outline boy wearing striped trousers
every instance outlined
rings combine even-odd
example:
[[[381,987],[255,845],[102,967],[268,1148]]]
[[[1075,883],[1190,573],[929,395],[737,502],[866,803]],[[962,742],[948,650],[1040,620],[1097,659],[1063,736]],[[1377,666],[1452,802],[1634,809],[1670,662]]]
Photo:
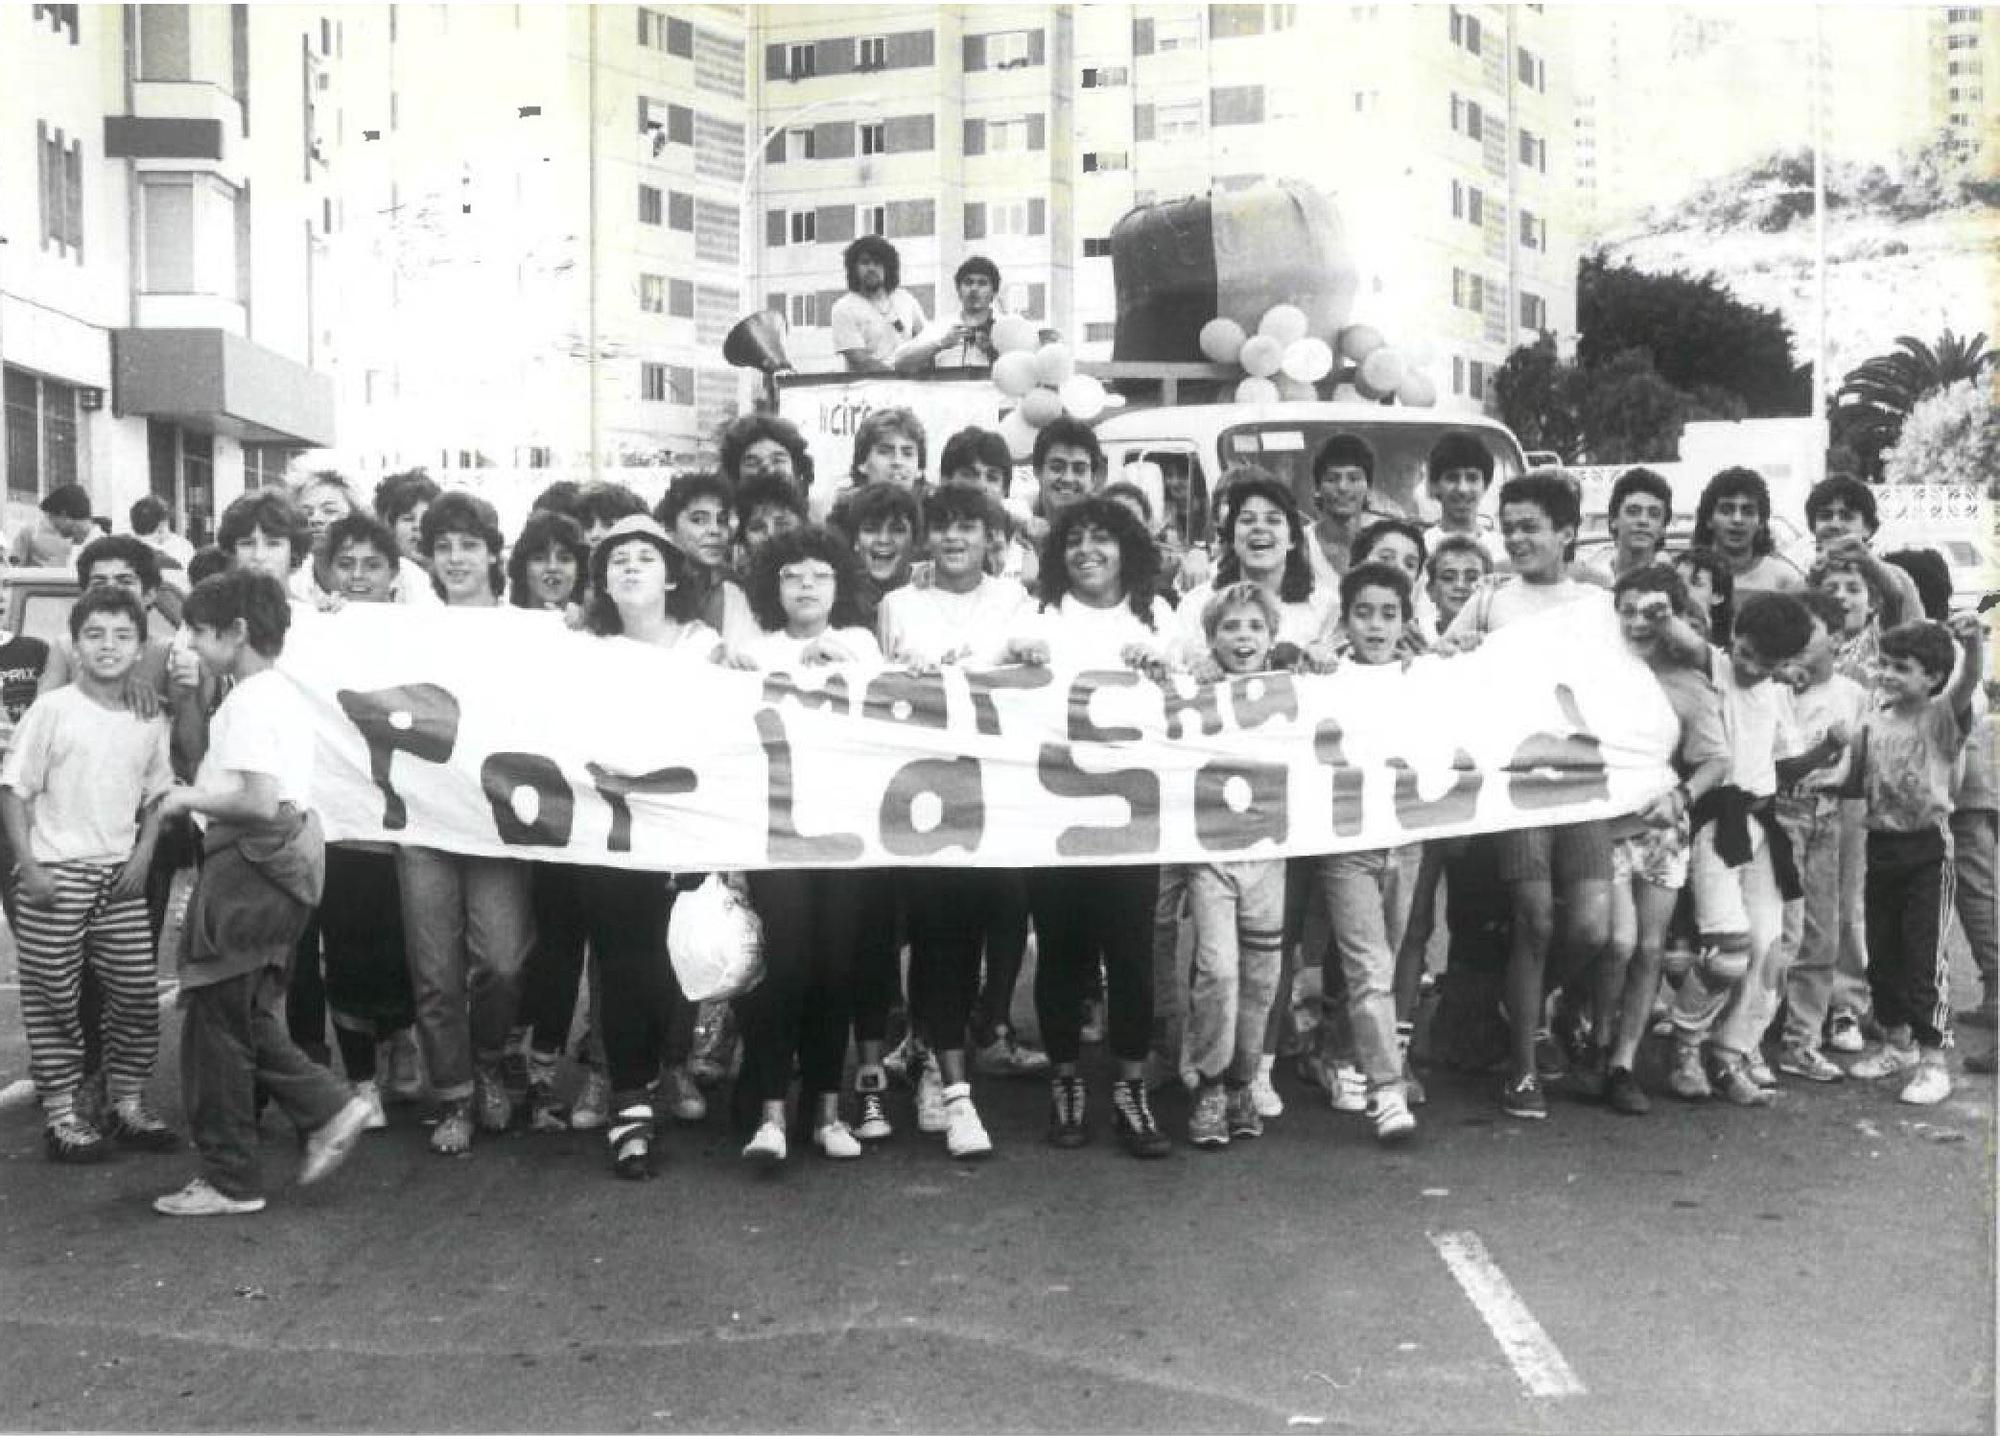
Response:
[[[94,589],[80,597],[68,618],[77,665],[73,684],[44,694],[23,716],[0,778],[0,817],[18,859],[16,921],[23,1017],[30,1047],[32,1077],[45,1112],[46,1153],[56,1162],[94,1162],[108,1155],[112,1140],[153,1150],[172,1150],[179,1138],[145,1106],[144,1089],[153,1074],[159,1042],[155,958],[145,899],[146,878],[160,826],[153,800],[173,785],[165,719],[139,719],[126,708],[124,689],[144,647],[145,616],[136,598],[118,589]],[[85,1061],[78,996],[86,962],[101,983],[111,1104],[102,1131],[75,1109]]]

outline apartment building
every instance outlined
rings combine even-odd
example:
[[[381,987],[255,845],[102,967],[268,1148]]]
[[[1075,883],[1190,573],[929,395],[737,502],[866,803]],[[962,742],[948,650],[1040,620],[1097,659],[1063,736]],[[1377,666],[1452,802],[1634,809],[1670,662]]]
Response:
[[[720,361],[720,339],[750,306],[741,282],[746,208],[742,186],[753,126],[742,6],[346,6],[350,46],[345,95],[343,305],[352,340],[339,373],[344,442],[329,458],[365,480],[412,465],[502,499],[546,470],[657,485],[668,467],[698,463],[741,400],[740,376]]]
[[[1935,7],[1927,12],[1927,119],[1933,130],[1970,154],[1981,172],[1990,175],[2000,168],[2000,6]]]
[[[788,321],[788,354],[802,371],[837,366],[827,327],[831,306],[846,289],[840,251],[857,235],[880,234],[896,244],[903,283],[932,318],[957,304],[950,277],[967,254],[985,254],[1002,270],[1002,308],[1068,330],[1075,242],[1071,216],[1075,166],[1070,137],[1073,73],[1070,7],[1054,5],[983,6],[752,6],[753,52],[761,59],[755,102],[765,137],[749,188],[758,229],[750,260],[750,290]]]
[[[1362,277],[1354,318],[1375,325],[1423,366],[1448,406],[1479,408],[1491,401],[1491,377],[1510,350],[1544,332],[1573,337],[1576,261],[1566,20],[1540,6],[1327,6],[1280,4],[1085,6],[1077,9],[1077,327],[1087,355],[1108,355],[1116,316],[1110,254],[1110,227],[1133,205],[1292,177],[1332,195]]]
[[[208,538],[218,509],[242,490],[276,478],[294,453],[335,439],[327,257],[334,220],[329,99],[339,92],[342,35],[328,12],[302,7],[17,4],[0,7],[0,379],[4,379],[4,446],[0,446],[0,481],[9,532],[32,520],[37,501],[56,485],[78,481],[90,491],[96,511],[122,525],[129,505],[147,491],[162,497],[190,537]]]

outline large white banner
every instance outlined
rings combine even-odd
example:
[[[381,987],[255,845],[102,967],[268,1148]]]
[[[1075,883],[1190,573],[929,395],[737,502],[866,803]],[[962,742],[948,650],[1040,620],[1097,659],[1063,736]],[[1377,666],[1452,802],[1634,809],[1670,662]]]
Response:
[[[621,639],[570,632],[538,612],[358,606],[296,621],[281,665],[310,701],[317,729],[317,804],[330,840],[386,839],[468,853],[670,870],[925,864],[1009,866],[1223,860],[1380,847],[1431,837],[1617,815],[1669,785],[1677,722],[1651,674],[1622,648],[1607,599],[1502,632],[1470,655],[1317,676],[1260,675],[1201,686],[1186,678],[1157,683],[1131,672],[1015,666],[920,676],[896,669],[737,673]]]

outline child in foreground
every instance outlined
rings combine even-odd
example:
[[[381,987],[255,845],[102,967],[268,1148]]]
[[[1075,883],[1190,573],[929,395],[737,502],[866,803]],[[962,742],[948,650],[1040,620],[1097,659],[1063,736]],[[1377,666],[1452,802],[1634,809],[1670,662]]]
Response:
[[[180,972],[183,1019],[181,1055],[184,1108],[203,1171],[182,1189],[155,1200],[155,1209],[169,1216],[231,1215],[259,1211],[264,1205],[254,1093],[260,1085],[306,1136],[300,1184],[316,1183],[343,1162],[373,1113],[369,1103],[295,1046],[286,1027],[285,996],[294,948],[322,894],[326,859],[319,822],[308,806],[314,760],[312,722],[288,680],[274,670],[292,618],[284,588],[268,574],[241,568],[199,582],[182,611],[193,649],[207,672],[235,683],[212,720],[209,746],[194,784],[167,792],[157,809],[160,820],[186,812],[204,819],[203,863],[190,906]]]

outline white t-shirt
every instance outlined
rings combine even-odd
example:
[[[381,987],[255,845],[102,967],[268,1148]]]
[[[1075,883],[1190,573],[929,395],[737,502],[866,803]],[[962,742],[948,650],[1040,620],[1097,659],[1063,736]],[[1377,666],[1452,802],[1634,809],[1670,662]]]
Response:
[[[680,623],[672,643],[664,645],[646,645],[661,647],[677,656],[699,661],[711,661],[722,643],[720,635],[706,623],[698,619]],[[631,639],[630,641],[645,643],[644,639]]]
[[[1800,792],[1834,791],[1846,783],[1856,745],[1871,704],[1870,693],[1848,677],[1835,673],[1825,683],[1791,694],[1792,716],[1801,753],[1823,742],[1831,725],[1836,721],[1847,727],[1848,745],[1839,758],[1802,776],[1793,787]]]
[[[1778,791],[1776,761],[1797,756],[1802,750],[1794,720],[1790,689],[1768,679],[1746,689],[1736,681],[1729,656],[1718,649],[1712,653],[1714,685],[1721,699],[1723,721],[1731,756],[1729,782],[1755,797],[1770,797]]]
[[[900,287],[883,295],[881,304],[852,290],[838,298],[830,312],[832,348],[841,355],[856,349],[864,350],[885,365],[891,363],[899,346],[920,334],[926,323],[924,312],[908,290]]]
[[[237,683],[221,704],[211,721],[209,745],[197,776],[198,787],[221,787],[224,773],[259,774],[276,779],[278,799],[303,809],[309,807],[315,767],[313,718],[305,702],[286,675],[269,668]]]
[[[1317,583],[1306,600],[1278,603],[1279,628],[1273,642],[1290,643],[1302,648],[1330,638],[1339,614],[1337,579],[1333,585]],[[1208,652],[1209,646],[1203,624],[1203,612],[1214,591],[1213,580],[1199,584],[1184,596],[1171,621],[1176,654],[1182,661],[1191,663]]]
[[[892,663],[934,664],[953,649],[968,648],[970,652],[963,661],[975,664],[999,663],[1009,637],[1015,632],[1021,611],[1030,602],[1026,591],[1015,580],[988,576],[968,593],[952,593],[934,584],[921,589],[907,584],[883,597],[878,618],[882,650]]]
[[[1565,577],[1552,584],[1531,583],[1513,576],[1492,577],[1475,590],[1446,631],[1447,638],[1475,634],[1482,637],[1521,619],[1562,608],[1570,604],[1593,599],[1601,603],[1606,601],[1606,589]]]
[[[1054,609],[1025,604],[1018,616],[1012,637],[1046,643],[1053,663],[1098,668],[1124,667],[1123,649],[1135,643],[1158,647],[1158,636],[1155,629],[1142,622],[1125,601],[1111,608],[1097,608],[1079,602],[1074,595],[1067,595]]]
[[[761,632],[740,646],[740,650],[755,660],[759,667],[766,670],[795,669],[807,666],[804,660],[805,649],[816,640],[795,638],[782,631]],[[854,654],[852,662],[869,665],[879,664],[883,657],[873,634],[861,627],[845,627],[828,630],[826,636],[842,644]]]
[[[165,719],[141,720],[123,708],[106,708],[72,685],[42,694],[23,715],[0,775],[0,784],[12,789],[30,806],[30,847],[37,862],[123,862],[132,852],[142,803],[173,785]]]

